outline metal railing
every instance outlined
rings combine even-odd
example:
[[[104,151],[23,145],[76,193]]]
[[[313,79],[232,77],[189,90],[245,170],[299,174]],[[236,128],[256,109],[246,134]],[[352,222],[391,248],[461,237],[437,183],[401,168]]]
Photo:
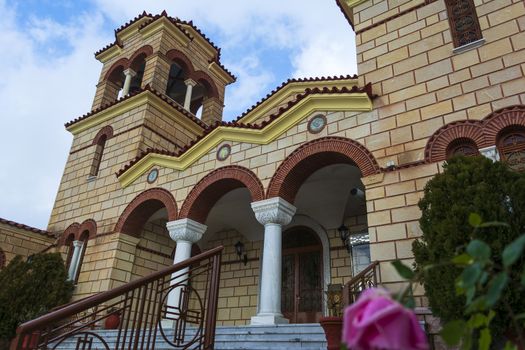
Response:
[[[356,301],[362,291],[368,288],[374,287],[378,285],[377,272],[377,268],[380,262],[373,262],[360,272],[344,285],[343,290],[343,301],[344,305],[349,305]]]
[[[154,349],[157,342],[162,341],[162,348],[169,347],[175,349],[197,349],[212,350],[214,346],[215,330],[222,245],[150,275],[70,304],[19,326],[15,338],[11,344],[10,350],[42,349],[55,349],[63,347],[66,343],[76,349],[123,349]],[[120,321],[113,332],[99,331],[107,319],[119,315]],[[170,302],[175,305],[168,305],[168,296],[171,292]],[[173,294],[178,297],[174,303]],[[191,335],[187,332],[191,328]]]

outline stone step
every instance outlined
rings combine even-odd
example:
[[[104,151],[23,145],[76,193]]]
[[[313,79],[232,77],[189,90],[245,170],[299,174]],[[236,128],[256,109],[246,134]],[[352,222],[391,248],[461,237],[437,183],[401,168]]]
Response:
[[[319,324],[293,324],[291,325],[263,326],[220,326],[216,328],[215,349],[220,350],[284,350],[307,349],[315,350],[326,349],[326,340],[322,329]],[[108,344],[111,349],[115,343],[119,332],[115,330],[96,330],[95,333],[103,338]],[[173,349],[162,337],[159,332],[156,343],[155,350],[164,350]],[[63,350],[74,349],[76,344],[76,339],[68,339],[59,345],[56,349]],[[95,340],[92,349],[106,349],[100,341]],[[189,328],[186,333],[187,339],[191,339],[194,335],[196,330],[193,328]],[[171,330],[165,333],[169,340],[173,335],[173,331]]]

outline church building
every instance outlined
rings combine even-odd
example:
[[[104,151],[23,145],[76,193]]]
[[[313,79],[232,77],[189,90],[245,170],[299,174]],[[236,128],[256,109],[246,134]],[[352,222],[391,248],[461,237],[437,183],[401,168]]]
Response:
[[[485,156],[523,172],[525,168],[525,3],[521,0],[336,0],[324,6],[338,6],[356,33],[358,75],[289,79],[234,120],[223,121],[223,106],[228,103],[226,89],[237,79],[221,62],[221,50],[192,22],[169,16],[166,12],[154,16],[144,12],[115,31],[115,41],[94,54],[102,66],[91,111],[64,124],[74,138],[46,231],[0,219],[0,268],[17,254],[27,256],[44,251],[62,251],[70,277],[75,283],[74,300],[117,287],[215,247],[223,245],[217,315],[217,325],[313,323],[328,313],[327,290],[347,285],[357,274],[369,273],[376,283],[394,291],[403,283],[390,263],[398,258],[410,265],[413,261],[412,242],[420,236],[418,203],[428,180],[441,171],[444,160],[456,154]],[[415,291],[418,307],[428,306],[422,288]]]

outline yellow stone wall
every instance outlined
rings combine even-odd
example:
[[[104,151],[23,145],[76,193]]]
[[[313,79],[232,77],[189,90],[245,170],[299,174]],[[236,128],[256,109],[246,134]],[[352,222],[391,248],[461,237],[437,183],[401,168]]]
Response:
[[[42,252],[54,244],[55,240],[53,237],[49,237],[42,234],[26,230],[2,223],[0,223],[0,249],[5,253],[5,266],[17,255],[27,258],[30,255]]]
[[[273,175],[284,159],[305,142],[328,136],[339,136],[355,140],[372,152],[382,167],[392,159],[398,168],[362,178],[366,190],[367,206],[367,220],[370,234],[372,259],[380,261],[380,280],[392,289],[398,288],[400,280],[389,263],[396,258],[412,262],[411,243],[421,234],[418,223],[420,213],[417,204],[427,181],[440,171],[442,164],[409,164],[424,159],[424,148],[430,136],[446,123],[462,119],[482,119],[496,109],[516,104],[525,104],[525,46],[525,5],[519,0],[475,1],[486,44],[454,55],[444,1],[440,0],[357,34],[359,81],[361,86],[371,81],[377,97],[372,112],[333,111],[317,110],[305,115],[301,121],[267,144],[224,141],[231,144],[231,155],[224,162],[216,159],[218,145],[214,145],[200,158],[184,170],[176,170],[158,166],[159,178],[152,184],[146,183],[147,172],[124,188],[114,175],[144,147],[163,143],[136,129],[108,140],[100,175],[93,181],[86,180],[94,147],[88,145],[100,128],[108,124],[118,133],[146,119],[163,130],[174,127],[169,120],[147,119],[147,108],[143,106],[84,131],[75,137],[72,149],[80,151],[70,155],[48,228],[59,233],[72,223],[91,218],[97,221],[99,237],[89,242],[77,292],[84,295],[116,286],[146,272],[138,272],[139,268],[158,259],[137,248],[140,240],[122,234],[112,233],[121,214],[132,199],[147,189],[158,187],[171,191],[180,210],[187,195],[198,182],[213,170],[228,165],[238,165],[251,169],[261,181],[266,191]],[[258,282],[258,260],[250,260],[246,268],[239,263],[223,264],[218,320],[223,324],[243,324],[255,313]],[[361,30],[391,15],[422,2],[418,1],[389,0],[385,1],[366,1],[354,9],[356,31]],[[350,277],[350,259],[334,229],[329,229],[332,283],[345,283]],[[243,236],[229,232],[216,233],[217,241],[209,241],[208,248],[221,242],[227,247],[222,261],[234,261],[233,244]],[[326,114],[328,125],[319,134],[312,134],[307,131],[308,121],[318,113]],[[260,259],[260,242],[246,242],[250,259]],[[163,263],[159,261],[147,268],[151,270]],[[365,224],[363,219],[355,218],[356,225]],[[333,93],[333,99],[349,97]],[[424,307],[426,300],[420,299],[419,304]],[[415,292],[422,296],[422,289]]]

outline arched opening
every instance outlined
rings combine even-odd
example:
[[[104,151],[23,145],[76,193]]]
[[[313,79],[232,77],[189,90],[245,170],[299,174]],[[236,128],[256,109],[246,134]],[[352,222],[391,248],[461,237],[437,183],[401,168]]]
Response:
[[[521,126],[509,126],[499,132],[497,138],[497,145],[502,161],[506,162],[511,169],[518,171],[525,171],[525,127]]]
[[[316,234],[310,228],[303,226],[296,226],[284,232],[282,243],[282,279],[281,302],[283,315],[293,323],[312,323],[317,322],[322,315],[323,285],[323,271],[322,246],[320,241]]]
[[[122,214],[115,228],[115,232],[119,232],[133,236],[139,239],[136,250],[134,262],[131,273],[131,278],[135,279],[146,276],[163,268],[169,266],[173,263],[172,253],[175,248],[175,243],[170,237],[165,224],[169,221],[173,221],[177,219],[177,208],[175,200],[169,191],[159,188],[154,188],[143,192],[133,199],[128,205]]]
[[[111,126],[106,126],[99,131],[95,137],[93,141],[93,145],[95,145],[95,150],[93,156],[92,164],[90,168],[89,175],[91,177],[95,177],[98,175],[103,155],[107,140],[113,136],[113,130]]]
[[[252,202],[261,200],[265,197],[262,185],[256,176],[248,169],[236,166],[229,166],[215,170],[200,180],[188,196],[180,211],[180,218],[189,218],[206,225],[207,229],[199,243],[200,248],[204,251],[220,245],[224,247],[220,287],[233,286],[243,293],[235,307],[238,309],[238,314],[232,313],[231,295],[222,292],[219,296],[217,321],[219,325],[226,325],[242,319],[247,322],[251,316],[255,315],[258,293],[257,288],[259,276],[259,261],[263,235],[263,226],[258,223],[251,207]],[[236,244],[242,250],[240,257],[236,250]],[[204,285],[201,280],[196,279],[196,285]]]
[[[370,264],[370,256],[365,189],[361,177],[375,173],[380,169],[372,155],[362,146],[354,141],[341,138],[323,138],[305,144],[291,154],[279,167],[270,184],[267,197],[270,198],[278,196],[293,204],[297,210],[289,226],[307,222],[307,228],[321,227],[328,237],[330,244],[329,250],[323,248],[323,255],[317,265],[316,270],[323,271],[323,261],[329,261],[330,283],[342,285]],[[341,240],[338,230],[344,224],[350,234],[345,241]],[[327,284],[323,283],[319,286],[321,295],[327,290]],[[327,310],[325,304],[315,314],[318,320],[321,311]],[[301,318],[296,318],[296,322],[301,322]],[[329,257],[323,256],[329,253]]]
[[[142,87],[142,82],[144,74],[146,63],[146,57],[147,57],[146,53],[142,53],[133,59],[130,65],[130,67],[136,74],[131,80],[130,86],[129,93],[134,93],[140,91]]]
[[[472,156],[479,155],[479,151],[477,145],[472,139],[468,138],[459,138],[454,140],[447,146],[446,153],[446,158],[449,159],[454,156]]]
[[[189,76],[189,72],[187,66],[179,61],[171,63],[168,79],[168,82],[166,90],[166,94],[172,99],[181,105],[184,105],[185,98],[187,87],[185,83]]]
[[[122,59],[124,60],[120,60],[113,65],[106,76],[106,84],[105,99],[109,101],[114,101],[121,97],[120,94],[124,85],[125,77],[124,71],[127,65],[127,59]]]

